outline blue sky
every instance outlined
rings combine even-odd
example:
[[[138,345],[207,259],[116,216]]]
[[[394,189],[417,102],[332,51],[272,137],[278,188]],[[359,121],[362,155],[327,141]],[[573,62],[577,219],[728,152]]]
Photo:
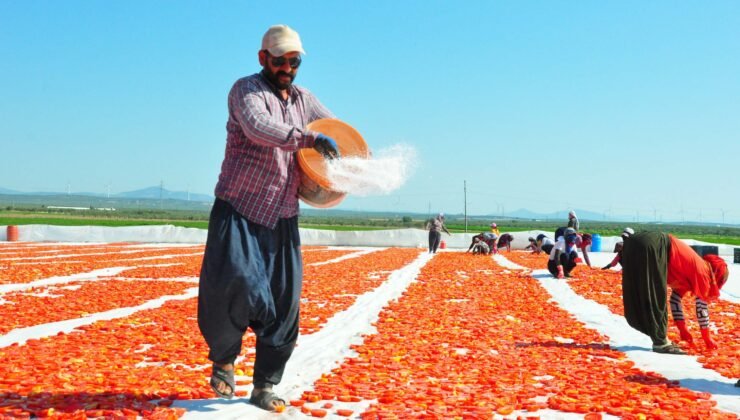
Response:
[[[206,2],[198,1],[0,1],[0,156],[0,187],[24,191],[62,191],[123,192],[164,183],[165,188],[212,194],[224,152],[227,92],[235,80],[258,71],[257,52],[263,32],[272,24],[286,23],[300,32],[307,54],[295,82],[312,90],[336,115],[358,129],[373,150],[404,142],[418,149],[420,166],[406,185],[389,197],[349,197],[339,208],[354,210],[464,211],[463,181],[467,183],[468,214],[500,213],[525,208],[543,213],[575,207],[613,215],[641,215],[640,219],[740,221],[740,187],[735,167],[740,155],[740,2],[590,1],[457,2],[425,1]]]

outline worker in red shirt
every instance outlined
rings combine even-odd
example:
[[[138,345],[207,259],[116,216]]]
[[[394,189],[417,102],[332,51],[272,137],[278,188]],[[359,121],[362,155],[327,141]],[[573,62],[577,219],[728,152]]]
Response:
[[[717,347],[711,338],[708,327],[709,315],[707,303],[717,299],[721,288],[726,283],[729,273],[725,261],[716,255],[707,255],[702,258],[690,247],[672,235],[659,232],[643,232],[627,237],[624,242],[621,263],[623,267],[622,276],[623,298],[625,316],[630,326],[651,337],[653,344],[653,351],[660,353],[675,354],[685,354],[680,348],[667,339],[667,286],[672,289],[671,304],[674,320],[681,334],[681,339],[692,344],[691,336],[686,329],[680,304],[680,298],[691,292],[696,298],[696,305],[702,337],[708,350]]]
[[[588,233],[579,234],[579,232],[576,236],[576,248],[580,250],[583,254],[583,258],[588,266],[591,267],[591,263],[588,254],[587,247],[592,244],[592,235]]]
[[[616,254],[612,261],[603,267],[602,266],[602,270],[607,270],[621,263],[622,252],[623,248],[623,242],[619,242],[615,244],[614,252],[616,252]]]

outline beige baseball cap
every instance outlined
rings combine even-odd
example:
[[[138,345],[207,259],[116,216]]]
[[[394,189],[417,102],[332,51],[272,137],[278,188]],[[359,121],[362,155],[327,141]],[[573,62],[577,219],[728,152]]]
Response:
[[[270,27],[264,35],[262,41],[262,50],[268,50],[272,56],[278,57],[290,52],[298,52],[305,55],[300,38],[297,32],[286,25],[275,25]]]

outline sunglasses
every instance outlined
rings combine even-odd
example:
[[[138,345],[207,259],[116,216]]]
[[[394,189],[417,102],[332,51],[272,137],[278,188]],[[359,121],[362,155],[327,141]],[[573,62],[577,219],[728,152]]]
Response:
[[[283,56],[277,57],[271,56],[270,62],[274,67],[278,68],[283,66],[287,62],[292,69],[298,68],[302,64],[302,59],[300,55],[289,58]],[[269,52],[265,52],[269,55]]]

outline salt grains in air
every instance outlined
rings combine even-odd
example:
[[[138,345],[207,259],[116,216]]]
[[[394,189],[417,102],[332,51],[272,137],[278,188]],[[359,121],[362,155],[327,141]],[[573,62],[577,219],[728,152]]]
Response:
[[[382,149],[370,159],[351,157],[337,159],[327,162],[327,174],[333,190],[358,196],[379,195],[388,194],[402,186],[411,175],[417,164],[417,154],[415,148],[405,145],[395,145],[386,149]]]

